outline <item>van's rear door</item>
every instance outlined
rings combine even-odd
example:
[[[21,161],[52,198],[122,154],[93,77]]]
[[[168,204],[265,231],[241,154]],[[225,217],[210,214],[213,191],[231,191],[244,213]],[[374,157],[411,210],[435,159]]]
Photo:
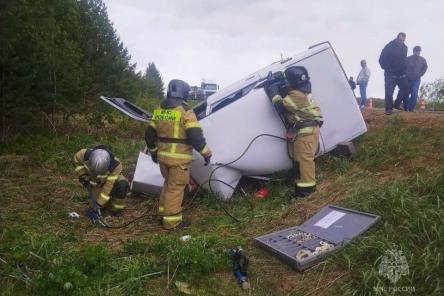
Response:
[[[149,121],[151,117],[151,113],[145,110],[122,98],[112,98],[101,96],[100,99],[101,99],[107,103],[125,114],[134,119],[145,122]]]

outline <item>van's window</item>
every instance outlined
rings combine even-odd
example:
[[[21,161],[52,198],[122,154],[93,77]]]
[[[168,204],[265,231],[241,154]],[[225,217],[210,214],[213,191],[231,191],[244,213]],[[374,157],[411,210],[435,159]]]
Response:
[[[193,110],[195,113],[198,120],[199,120],[205,117],[206,115],[206,110],[207,104],[206,100],[205,100],[194,107]]]
[[[247,94],[255,87],[256,83],[256,82],[253,83],[235,92],[220,100],[214,105],[212,107],[212,113],[213,113],[219,110],[237,100],[241,98]]]

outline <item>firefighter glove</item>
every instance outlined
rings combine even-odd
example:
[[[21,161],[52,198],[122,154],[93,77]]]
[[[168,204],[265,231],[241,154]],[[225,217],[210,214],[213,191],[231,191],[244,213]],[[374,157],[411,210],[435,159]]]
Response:
[[[78,179],[81,184],[86,188],[90,185],[90,179],[88,175],[85,174],[78,177],[80,178]]]
[[[271,101],[272,98],[273,99],[274,96],[279,95],[279,83],[273,83],[269,85],[265,88],[267,94]]]
[[[157,150],[156,152],[152,152],[150,153],[152,160],[154,163],[158,163],[158,161]]]
[[[204,164],[206,167],[209,163],[210,165],[211,160],[211,156],[206,156],[208,157],[204,157]]]
[[[87,210],[86,215],[93,223],[100,221],[101,217],[101,213],[99,205],[98,207],[90,208]]]

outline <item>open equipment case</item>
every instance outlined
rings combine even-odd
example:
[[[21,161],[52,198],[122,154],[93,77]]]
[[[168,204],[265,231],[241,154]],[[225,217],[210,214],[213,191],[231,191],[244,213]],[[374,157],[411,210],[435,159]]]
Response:
[[[278,231],[255,238],[256,245],[272,253],[298,271],[302,271],[314,265],[319,262],[328,254],[344,246],[354,238],[360,235],[377,222],[380,217],[375,215],[331,205],[325,207],[320,211],[301,225]]]

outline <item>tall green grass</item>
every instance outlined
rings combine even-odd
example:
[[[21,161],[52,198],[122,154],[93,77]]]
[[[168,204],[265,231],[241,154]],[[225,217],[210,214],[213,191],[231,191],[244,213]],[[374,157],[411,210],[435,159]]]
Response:
[[[444,260],[443,255],[444,243],[444,166],[442,162],[436,161],[424,164],[424,167],[414,167],[407,170],[397,170],[396,166],[405,164],[404,162],[415,157],[430,153],[426,144],[435,142],[433,138],[427,138],[428,131],[424,128],[412,127],[396,118],[388,123],[383,132],[366,136],[359,144],[359,164],[374,171],[393,169],[392,180],[385,180],[372,173],[367,173],[365,183],[357,179],[342,205],[348,207],[379,215],[381,219],[377,225],[367,233],[359,238],[337,255],[331,263],[339,261],[353,275],[351,281],[341,289],[340,295],[390,295],[389,288],[404,287],[413,287],[416,295],[444,295]],[[402,250],[411,271],[394,284],[378,272],[378,268],[386,251],[393,249]]]
[[[253,250],[252,238],[274,227],[285,227],[286,215],[299,206],[289,200],[295,183],[289,178],[267,184],[245,184],[245,188],[251,192],[264,185],[270,190],[267,198],[255,202],[255,215],[252,221],[239,224],[233,223],[218,206],[209,193],[199,194],[192,212],[185,212],[185,216],[204,212],[189,230],[153,235],[150,231],[123,243],[123,247],[115,250],[107,249],[104,242],[91,243],[82,240],[81,232],[94,232],[92,225],[71,223],[67,218],[66,203],[51,199],[51,194],[60,186],[70,188],[72,179],[49,184],[43,189],[32,184],[40,185],[37,176],[28,176],[28,188],[29,204],[14,204],[15,196],[23,192],[12,183],[5,183],[8,190],[2,201],[5,208],[0,211],[2,227],[0,235],[0,282],[2,295],[150,295],[179,294],[173,284],[175,280],[185,281],[198,288],[200,295],[233,295],[242,293],[231,274],[226,249],[240,244],[253,252],[252,260],[267,262],[269,254]],[[371,131],[357,141],[358,157],[353,160],[325,156],[318,161],[319,182],[328,181],[333,188],[345,193],[339,205],[379,215],[382,219],[374,227],[327,260],[331,268],[349,271],[348,281],[331,292],[340,295],[375,295],[377,287],[405,286],[414,287],[416,295],[444,295],[444,268],[442,251],[444,247],[444,163],[443,150],[444,136],[429,128],[412,126],[395,116],[388,121],[384,129]],[[100,135],[87,135],[80,133],[55,137],[42,135],[20,137],[0,149],[3,154],[27,154],[36,164],[48,167],[56,174],[72,175],[71,158],[78,149],[100,143],[108,144],[116,154],[128,163],[135,162],[137,151],[143,148],[143,140],[114,134]],[[401,249],[410,267],[410,272],[394,285],[377,271],[383,255],[389,249]],[[262,295],[271,294],[278,285],[281,274],[276,274],[276,287],[261,286],[261,272],[268,266],[256,266],[252,273]],[[74,204],[81,203],[74,188],[71,196],[66,197]],[[178,237],[189,233],[193,239],[183,243]],[[420,158],[431,161],[413,166],[413,161]],[[26,272],[18,267],[19,262],[24,264]],[[228,280],[219,278],[221,274],[229,276]],[[317,202],[324,202],[318,193]],[[293,223],[299,217],[289,217]],[[239,204],[245,206],[244,201],[240,199]],[[311,199],[301,201],[310,204]],[[6,175],[14,169],[8,168]],[[326,196],[331,192],[320,192]]]

